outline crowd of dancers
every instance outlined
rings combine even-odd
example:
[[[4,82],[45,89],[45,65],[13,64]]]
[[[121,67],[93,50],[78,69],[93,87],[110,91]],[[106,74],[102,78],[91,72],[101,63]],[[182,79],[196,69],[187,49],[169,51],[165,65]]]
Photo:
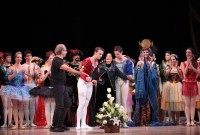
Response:
[[[195,51],[190,47],[186,49],[185,57],[186,61],[178,61],[178,57],[174,52],[177,50],[165,51],[165,58],[161,64],[156,63],[156,55],[158,50],[150,39],[143,39],[139,44],[140,54],[137,61],[123,54],[123,50],[122,46],[115,46],[112,52],[105,54],[105,58],[103,58],[105,50],[101,47],[95,47],[93,55],[89,57],[83,57],[83,51],[76,49],[72,49],[68,51],[64,44],[60,44],[56,45],[55,50],[46,52],[46,57],[43,59],[39,57],[33,57],[31,50],[26,50],[23,54],[19,51],[14,54],[14,62],[12,65],[12,54],[9,52],[0,52],[1,61],[0,70],[0,77],[1,87],[0,91],[1,99],[1,128],[10,128],[14,130],[19,129],[26,129],[30,127],[42,126],[47,129],[53,132],[62,132],[70,129],[66,126],[74,127],[78,130],[83,129],[92,129],[93,126],[98,125],[94,116],[99,110],[107,99],[107,88],[111,88],[111,95],[116,98],[114,101],[124,107],[128,116],[126,121],[120,124],[121,127],[150,126],[176,125],[181,124],[188,126],[194,126],[200,124],[200,56],[196,56]],[[179,115],[183,113],[186,121],[182,121]],[[198,119],[195,121],[195,111],[198,115]],[[24,57],[25,63],[21,63]]]

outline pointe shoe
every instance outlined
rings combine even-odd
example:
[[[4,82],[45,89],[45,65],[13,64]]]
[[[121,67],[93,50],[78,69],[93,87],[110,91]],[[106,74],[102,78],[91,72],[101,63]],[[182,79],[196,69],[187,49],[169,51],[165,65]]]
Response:
[[[8,128],[11,128],[15,126],[12,124],[8,124]]]
[[[82,124],[81,129],[91,129],[93,128],[88,125],[83,125]]]
[[[191,124],[189,125],[194,126],[195,126],[194,120],[191,120]]]
[[[51,126],[48,125],[44,126],[44,129],[49,129],[50,127]]]
[[[189,123],[187,123],[186,126],[191,126],[191,124]]]
[[[36,127],[38,126],[33,123],[31,123],[30,126],[32,127]]]
[[[8,126],[5,124],[0,127],[2,128],[6,128]]]
[[[18,126],[15,126],[10,129],[14,130],[18,129]]]
[[[25,130],[27,128],[24,126],[20,126],[21,131],[22,130]]]
[[[76,130],[80,130],[80,126],[78,126],[77,125]]]
[[[29,124],[27,123],[23,125],[25,126],[23,127],[29,127]]]

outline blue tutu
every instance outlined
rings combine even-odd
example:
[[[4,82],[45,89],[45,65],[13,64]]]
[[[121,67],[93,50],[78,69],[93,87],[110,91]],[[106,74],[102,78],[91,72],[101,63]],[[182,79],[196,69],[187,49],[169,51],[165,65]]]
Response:
[[[9,97],[9,98],[17,100],[24,101],[30,100],[30,96],[29,92],[31,88],[31,87],[24,85],[24,80],[23,75],[21,70],[11,81],[11,84],[6,86],[1,89],[0,90],[0,95],[3,95]],[[13,71],[9,73],[10,75],[14,73],[14,71]]]

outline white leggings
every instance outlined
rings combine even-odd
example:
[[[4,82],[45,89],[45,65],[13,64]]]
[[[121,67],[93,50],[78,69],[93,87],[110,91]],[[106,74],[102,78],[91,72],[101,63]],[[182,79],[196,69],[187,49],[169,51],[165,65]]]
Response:
[[[36,98],[31,98],[30,101],[25,101],[24,107],[25,111],[24,109],[25,114],[26,124],[29,124],[27,125],[32,124],[34,123],[34,118],[36,106],[35,107],[36,102]],[[30,124],[29,121],[29,115],[30,117]]]
[[[86,124],[86,118],[87,112],[87,108],[89,104],[89,102],[91,98],[93,89],[93,85],[92,82],[85,82],[83,79],[79,78],[77,86],[78,88],[78,99],[79,103],[77,111],[77,127],[80,127],[80,123],[81,121],[81,126],[87,125]]]
[[[52,125],[54,111],[55,109],[55,98],[46,98],[45,100],[44,98],[45,106],[45,114],[47,122],[48,127],[49,126]]]
[[[34,97],[32,97],[31,96],[30,101],[25,101],[24,107],[25,111],[24,109],[26,122],[27,125],[35,123],[34,122],[34,118],[36,107],[36,98]],[[25,85],[29,86],[33,88],[36,87],[35,83],[26,83]],[[30,117],[30,124],[29,121],[29,115]]]
[[[11,124],[12,118],[12,109],[13,105],[10,98],[3,95],[1,95],[1,96],[3,107],[4,122],[3,126],[5,126],[6,128],[7,124],[7,116],[8,118],[8,124]]]
[[[115,81],[116,89],[116,103],[120,104],[121,105],[125,108],[126,112],[130,112],[130,109],[127,104],[127,101],[129,89],[129,82],[128,80],[124,80],[120,79]]]

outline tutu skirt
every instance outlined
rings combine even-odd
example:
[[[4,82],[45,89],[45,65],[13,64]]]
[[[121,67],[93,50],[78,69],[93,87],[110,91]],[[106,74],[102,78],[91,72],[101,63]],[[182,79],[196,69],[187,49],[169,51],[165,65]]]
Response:
[[[29,91],[31,88],[31,87],[25,85],[23,86],[16,86],[8,85],[6,86],[2,88],[1,87],[0,94],[1,95],[3,95],[8,97],[12,99],[23,101],[27,101],[30,100],[30,96]]]
[[[35,97],[40,96],[44,98],[54,97],[53,91],[53,87],[42,86],[38,86],[33,88],[30,90],[30,95]]]
[[[162,93],[161,109],[165,110],[178,111],[184,111],[184,103],[183,98],[181,92],[182,86],[180,82],[174,83],[170,83],[172,82],[167,81],[164,86]]]

